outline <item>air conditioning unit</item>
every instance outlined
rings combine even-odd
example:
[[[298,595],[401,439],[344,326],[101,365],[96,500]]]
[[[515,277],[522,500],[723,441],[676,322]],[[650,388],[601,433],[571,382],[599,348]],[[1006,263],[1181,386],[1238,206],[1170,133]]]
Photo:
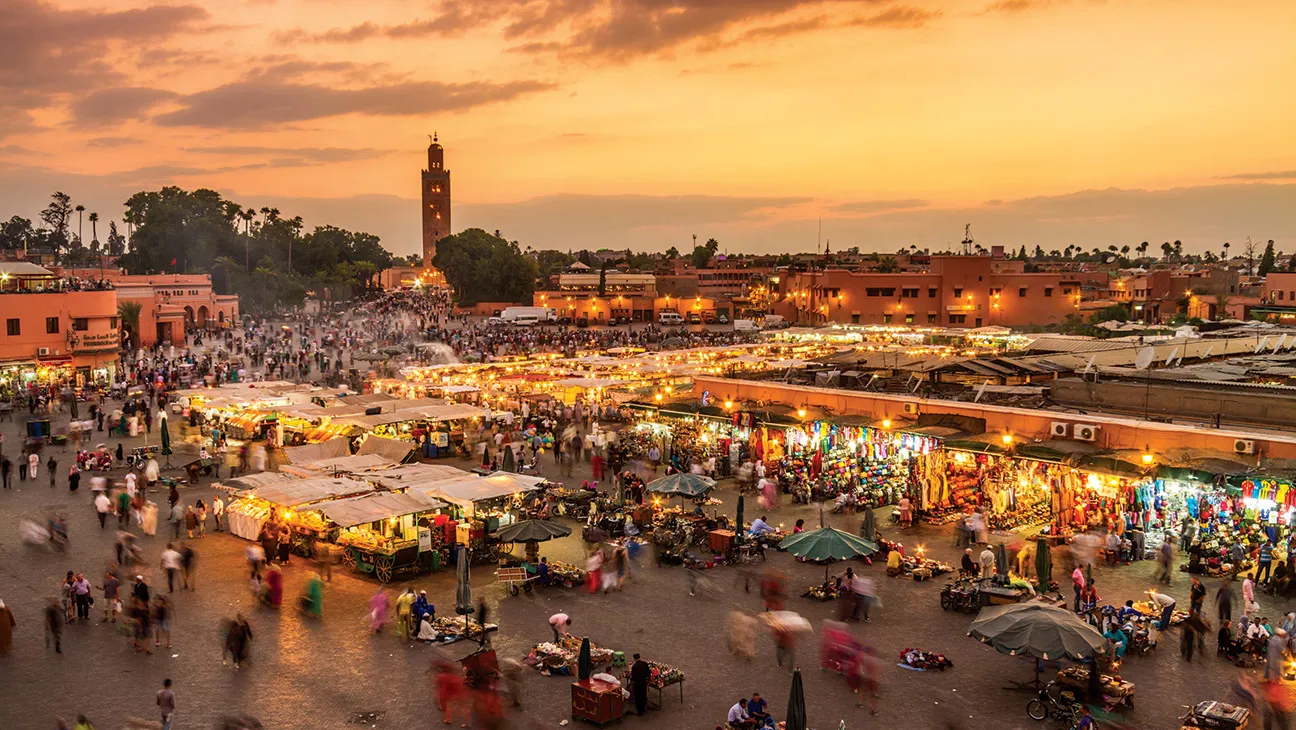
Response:
[[[1247,439],[1235,439],[1234,446],[1233,446],[1235,454],[1241,454],[1250,455],[1255,453],[1255,441]]]
[[[905,402],[903,405],[903,410],[906,415],[919,415],[919,403],[913,402]]]
[[[37,351],[38,356],[43,357],[50,356],[51,352],[50,348],[46,347],[38,348],[38,353]]]
[[[1076,440],[1092,442],[1097,440],[1099,426],[1090,424],[1075,424],[1073,427],[1073,436]]]
[[[1066,422],[1051,422],[1051,436],[1055,438],[1067,438],[1070,434],[1070,423]]]

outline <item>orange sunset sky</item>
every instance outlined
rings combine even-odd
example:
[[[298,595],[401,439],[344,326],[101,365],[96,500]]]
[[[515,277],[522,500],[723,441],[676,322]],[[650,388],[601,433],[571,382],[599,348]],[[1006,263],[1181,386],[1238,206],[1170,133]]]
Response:
[[[376,232],[393,252],[411,253],[418,249],[418,177],[429,133],[439,132],[453,177],[455,230],[478,225],[535,247],[687,248],[693,235],[718,238],[727,251],[813,250],[819,219],[833,247],[891,251],[910,244],[940,248],[961,238],[965,222],[983,244],[1101,247],[1178,239],[1197,251],[1252,237],[1288,246],[1296,234],[1296,2],[1277,0],[224,0],[167,3],[0,1],[0,215],[32,217],[56,188],[101,214],[100,238],[130,192],[170,184],[218,189],[244,205],[273,205],[311,225],[329,223]]]

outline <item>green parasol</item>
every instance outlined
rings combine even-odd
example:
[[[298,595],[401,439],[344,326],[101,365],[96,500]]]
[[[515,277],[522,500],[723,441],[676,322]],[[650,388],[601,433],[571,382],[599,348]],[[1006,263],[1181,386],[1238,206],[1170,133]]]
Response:
[[[786,730],[807,730],[807,714],[802,676],[799,669],[794,669],[786,723]]]
[[[590,641],[587,637],[582,639],[578,660],[578,676],[580,680],[588,680],[592,673],[592,669],[591,646]]]
[[[498,532],[496,537],[500,542],[509,543],[520,543],[539,542],[570,535],[572,531],[567,526],[545,520],[525,520],[503,528]]]
[[[171,447],[171,438],[168,425],[168,419],[163,418],[160,424],[161,454],[168,457],[174,453]]]
[[[690,498],[695,498],[703,496],[715,487],[715,481],[707,476],[688,473],[676,473],[650,482],[647,486],[648,491],[666,495],[675,495]]]
[[[823,526],[818,529],[788,536],[780,542],[779,547],[797,557],[812,561],[828,563],[834,561],[868,556],[878,552],[878,546],[873,542],[834,528]],[[825,564],[825,580],[827,580],[828,568]],[[819,519],[823,523],[822,511]]]
[[[1048,589],[1051,579],[1052,562],[1050,548],[1047,541],[1041,538],[1037,540],[1035,562],[1035,567],[1038,581],[1042,591]]]

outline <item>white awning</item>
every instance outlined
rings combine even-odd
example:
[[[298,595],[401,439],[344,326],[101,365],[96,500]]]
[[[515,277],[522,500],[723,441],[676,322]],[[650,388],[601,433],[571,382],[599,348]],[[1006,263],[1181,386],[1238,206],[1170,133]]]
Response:
[[[279,483],[253,489],[255,496],[277,505],[288,507],[296,507],[342,497],[348,497],[373,492],[375,487],[363,481],[350,479],[322,477]]]
[[[449,506],[444,502],[419,493],[399,493],[381,492],[353,498],[330,501],[322,503],[317,508],[330,520],[343,528],[407,515],[442,509]]]

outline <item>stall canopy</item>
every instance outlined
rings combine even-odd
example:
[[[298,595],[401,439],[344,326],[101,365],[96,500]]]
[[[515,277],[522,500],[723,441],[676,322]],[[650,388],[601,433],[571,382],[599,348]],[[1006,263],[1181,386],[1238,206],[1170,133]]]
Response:
[[[255,496],[273,504],[289,507],[295,507],[342,497],[349,497],[374,492],[374,487],[362,481],[337,478],[315,478],[278,483],[256,488],[254,492]]]
[[[298,446],[288,447],[282,449],[292,464],[303,464],[350,456],[349,440],[345,438],[336,438],[326,441]]]
[[[222,481],[222,487],[234,490],[252,490],[280,483],[301,481],[299,477],[285,473],[275,472],[260,472],[253,474],[245,475]]]
[[[410,464],[364,475],[364,479],[383,488],[396,491],[417,487],[428,488],[442,482],[456,481],[466,479],[471,476],[470,472],[454,467],[445,465]]]
[[[423,492],[466,508],[475,503],[512,495],[517,493],[536,489],[536,485],[526,484],[516,479],[517,475],[496,473],[486,477],[471,476],[461,480],[448,481],[427,486],[413,486],[410,491]]]
[[[405,406],[399,409],[375,415],[349,417],[337,419],[338,423],[356,426],[369,430],[384,425],[420,420],[434,422],[458,420],[485,416],[487,412],[484,408],[457,403],[433,402],[420,401],[421,405]]]
[[[325,502],[319,505],[319,510],[331,521],[344,528],[401,516],[446,508],[446,503],[426,495],[415,493],[396,493],[383,492],[356,497]]]
[[[280,466],[281,472],[305,478],[326,475],[339,472],[361,472],[392,467],[397,463],[384,456],[376,454],[354,455]]]
[[[358,451],[358,455],[376,455],[397,464],[403,463],[414,451],[414,443],[370,435],[361,445]]]

